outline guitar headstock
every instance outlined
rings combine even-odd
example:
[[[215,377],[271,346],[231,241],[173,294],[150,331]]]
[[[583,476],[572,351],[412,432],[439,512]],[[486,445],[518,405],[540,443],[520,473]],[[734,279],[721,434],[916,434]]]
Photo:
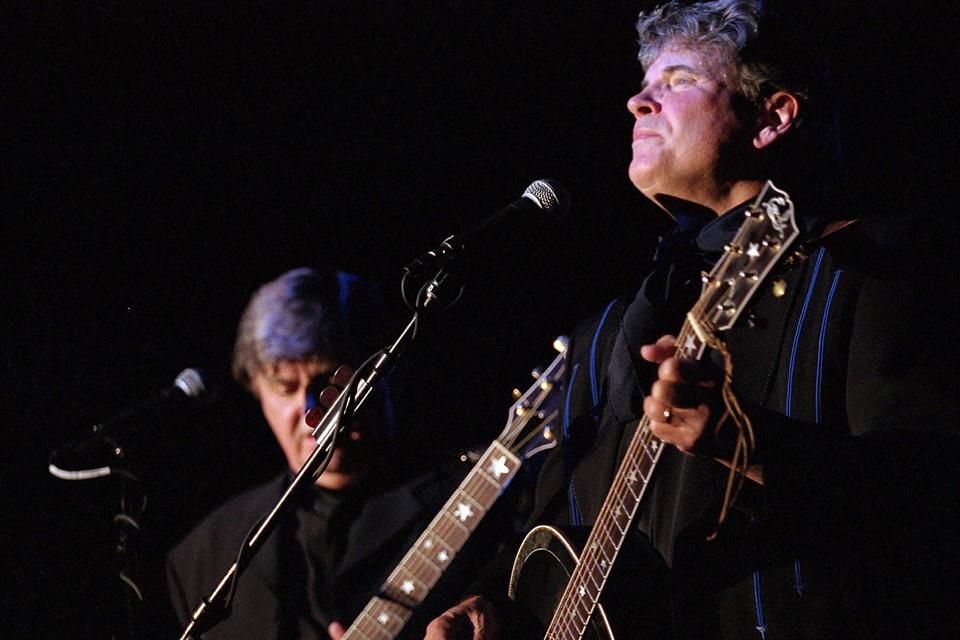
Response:
[[[534,370],[533,375],[536,381],[524,392],[515,391],[516,400],[509,409],[505,427],[497,439],[514,453],[522,458],[528,458],[542,451],[556,446],[556,437],[557,421],[561,400],[560,388],[566,368],[566,362],[568,339],[563,335],[554,340],[553,346],[559,353],[551,363],[543,370]]]
[[[744,222],[733,239],[725,248],[725,252],[709,274],[703,276],[703,287],[698,308],[720,331],[729,329],[735,322],[765,277],[786,253],[799,234],[795,219],[793,204],[788,194],[768,181],[746,213]]]

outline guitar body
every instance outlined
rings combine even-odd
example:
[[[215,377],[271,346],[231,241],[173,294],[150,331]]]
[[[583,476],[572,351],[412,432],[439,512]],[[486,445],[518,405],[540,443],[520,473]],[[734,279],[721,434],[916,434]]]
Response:
[[[572,573],[579,561],[575,546],[557,529],[547,526],[538,526],[531,530],[524,539],[516,556],[511,575],[508,594],[528,615],[529,621],[538,629],[530,629],[526,638],[543,638]],[[603,605],[598,604],[583,637],[588,640],[615,640]]]

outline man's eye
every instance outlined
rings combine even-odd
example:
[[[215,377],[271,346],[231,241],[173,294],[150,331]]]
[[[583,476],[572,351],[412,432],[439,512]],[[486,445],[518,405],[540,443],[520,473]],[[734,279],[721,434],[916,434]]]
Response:
[[[280,382],[276,382],[274,386],[275,391],[280,395],[285,396],[291,396],[296,394],[299,385],[292,384],[288,384]]]
[[[695,82],[695,78],[688,76],[674,76],[670,81],[671,86],[678,86],[694,84]]]

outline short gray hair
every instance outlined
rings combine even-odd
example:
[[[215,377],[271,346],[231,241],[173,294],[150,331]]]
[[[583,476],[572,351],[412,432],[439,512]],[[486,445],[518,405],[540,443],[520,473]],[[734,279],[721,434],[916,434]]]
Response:
[[[645,68],[650,66],[663,49],[673,44],[694,49],[713,48],[727,62],[734,63],[738,72],[739,92],[755,105],[761,104],[763,100],[779,90],[786,90],[801,100],[807,98],[806,86],[791,74],[795,71],[785,64],[778,64],[769,51],[757,46],[760,30],[767,34],[768,24],[760,25],[765,11],[760,0],[715,0],[686,5],[672,0],[648,12],[641,13],[637,22],[639,45],[638,59]],[[782,45],[788,50],[793,42]]]
[[[233,355],[232,372],[235,379],[248,389],[255,373],[277,362],[287,360],[308,360],[322,354],[346,362],[354,356],[358,347],[348,324],[348,297],[359,281],[355,275],[338,272],[325,272],[305,267],[291,270],[263,285],[253,294],[240,320]]]

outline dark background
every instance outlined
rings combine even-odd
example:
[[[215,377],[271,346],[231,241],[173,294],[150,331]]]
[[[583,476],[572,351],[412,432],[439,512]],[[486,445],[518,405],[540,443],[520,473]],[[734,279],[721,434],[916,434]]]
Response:
[[[536,178],[554,178],[567,187],[574,204],[569,216],[508,222],[487,251],[475,255],[461,302],[425,326],[397,372],[398,403],[405,411],[412,467],[452,448],[493,438],[503,425],[512,387],[527,387],[530,367],[550,361],[549,341],[638,280],[663,220],[631,187],[626,177],[631,119],[623,106],[642,76],[634,61],[636,1],[328,2],[25,2],[6,4],[2,17],[2,253],[3,425],[1,626],[5,638],[109,637],[121,606],[114,581],[113,519],[121,489],[116,479],[66,483],[45,471],[51,452],[116,412],[164,387],[186,366],[203,367],[220,391],[191,412],[145,421],[130,439],[130,460],[149,498],[139,548],[146,629],[160,630],[163,552],[208,509],[236,490],[273,474],[283,463],[252,401],[229,381],[229,355],[237,319],[252,290],[287,269],[303,265],[333,266],[379,281],[398,309],[401,268],[412,258],[512,201]],[[847,171],[843,185],[863,212],[910,206],[931,213],[934,223],[954,228],[948,189],[957,146],[949,97],[956,82],[956,56],[948,45],[947,18],[937,6],[876,4],[864,14],[805,3],[792,11],[829,50]]]

